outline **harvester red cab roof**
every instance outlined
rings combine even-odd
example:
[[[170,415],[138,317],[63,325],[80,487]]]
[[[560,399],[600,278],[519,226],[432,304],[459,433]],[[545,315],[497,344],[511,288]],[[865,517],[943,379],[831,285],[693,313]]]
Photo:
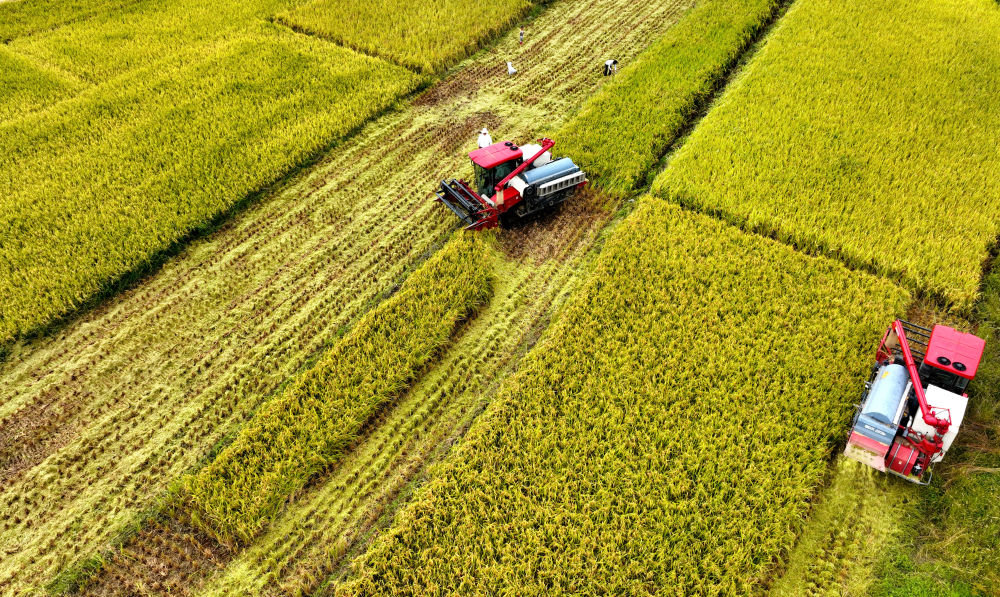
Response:
[[[473,163],[483,168],[490,169],[507,162],[518,159],[523,158],[523,153],[519,147],[510,142],[501,142],[472,151],[469,155]]]
[[[931,331],[926,355],[924,359],[925,364],[966,379],[971,380],[975,377],[981,357],[985,347],[985,341],[975,335],[961,332],[947,326],[935,325]]]

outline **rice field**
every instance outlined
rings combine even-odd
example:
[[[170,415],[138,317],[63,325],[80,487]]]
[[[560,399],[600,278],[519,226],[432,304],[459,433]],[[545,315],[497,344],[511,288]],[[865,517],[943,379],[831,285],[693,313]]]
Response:
[[[177,544],[190,545],[193,540],[217,556],[186,560],[182,554],[166,555],[154,537],[141,536],[126,548],[86,591],[93,595],[124,595],[147,578],[158,579],[163,562],[183,580],[175,589],[194,595],[225,595],[267,593],[314,593],[338,575],[375,529],[412,491],[413,481],[422,477],[422,471],[448,454],[449,449],[488,402],[500,380],[511,371],[534,342],[586,269],[588,251],[603,223],[611,216],[598,195],[573,205],[573,224],[562,220],[539,223],[498,244],[482,256],[497,275],[493,297],[464,328],[438,360],[393,407],[383,412],[340,463],[309,484],[249,547],[228,551],[189,528],[171,532]]]
[[[296,4],[293,0],[212,1],[170,0],[162,3],[130,2],[68,3],[46,8],[27,1],[0,4],[0,36],[7,40],[0,55],[5,92],[0,99],[0,191],[4,196],[2,227],[9,241],[0,248],[0,293],[11,298],[0,303],[0,346],[46,329],[158,263],[162,255],[352,133],[400,99],[429,83],[426,76],[268,21]],[[446,38],[462,50],[449,52],[448,61],[462,57],[525,11],[527,3],[489,6],[494,20],[485,30],[450,31]]]
[[[1000,122],[1000,80],[995,75],[1000,69],[1000,10],[990,0],[876,1],[801,0],[794,4],[766,44],[695,131],[654,184],[655,194],[724,218],[748,230],[769,234],[808,252],[833,255],[849,264],[900,280],[913,289],[968,314],[976,298],[983,268],[1000,232],[996,189],[1000,163],[993,134]]]
[[[993,407],[995,289],[974,270],[996,240],[987,194],[970,180],[992,181],[988,134],[995,83],[989,68],[999,10],[983,0],[935,0],[919,5],[816,0],[595,0],[399,3],[388,0],[37,1],[0,3],[0,226],[12,231],[0,243],[0,580],[0,595],[110,595],[661,594],[889,595],[989,589],[997,431]],[[971,418],[932,489],[904,487],[836,457],[876,339],[889,321],[904,314],[919,322],[943,316],[990,338]],[[558,212],[516,228],[475,235],[456,233],[452,214],[430,200],[439,179],[472,176],[466,155],[484,126],[499,140],[523,143],[545,136],[586,169],[594,188],[578,192]],[[897,235],[859,243],[864,210],[890,224],[902,217],[900,196],[922,209]],[[945,194],[957,209],[935,212],[928,198]],[[600,71],[609,56],[624,66],[613,78]],[[917,229],[933,220],[951,223],[931,235]],[[934,116],[961,92],[947,118]]]
[[[425,0],[421,2],[399,2],[395,0],[374,0],[366,3],[349,0],[312,0],[280,14],[279,19],[293,28],[321,36],[368,54],[378,56],[421,72],[429,73],[438,72],[477,50],[482,40],[496,35],[521,18],[535,3],[531,0],[499,0],[491,2],[469,2],[461,0]]]
[[[289,4],[284,0],[250,0],[246,2],[234,2],[230,0],[210,0],[203,2],[188,0],[166,0],[158,3],[145,0],[106,5],[94,4],[95,11],[85,18],[72,19],[55,27],[47,28],[14,38],[6,47],[35,63],[48,65],[91,85],[110,84],[119,77],[161,64],[161,74],[171,67],[177,56],[200,46],[210,46],[231,37],[258,33],[270,15]],[[0,16],[7,9],[13,9],[24,2],[0,5]],[[139,78],[149,79],[151,75],[147,74]]]
[[[685,13],[685,1],[639,5],[618,0],[587,3],[572,0],[554,4],[534,22],[532,35],[525,42],[521,76],[509,82],[499,57],[520,47],[514,32],[400,109],[382,115],[319,162],[224,224],[214,235],[193,242],[148,279],[77,318],[48,337],[16,342],[0,366],[0,446],[18,446],[0,454],[0,594],[29,592],[109,548],[175,480],[207,463],[216,445],[235,434],[261,403],[281,392],[286,382],[302,372],[366,311],[383,299],[451,235],[451,215],[429,201],[436,179],[469,174],[466,152],[482,125],[509,139],[535,138],[565,122],[603,81],[599,70],[587,69],[612,45],[620,56],[635,56]],[[553,237],[526,235],[516,249],[527,258],[555,256],[578,234],[572,226]],[[572,32],[560,26],[570,18],[579,24]],[[538,96],[543,81],[554,93]],[[518,308],[536,303],[532,292]]]
[[[424,79],[400,67],[264,22],[277,3],[175,2],[153,7],[146,2],[104,9],[37,31],[11,30],[20,36],[4,47],[0,59],[11,65],[2,75],[13,92],[0,99],[0,189],[5,199],[0,227],[8,231],[0,256],[0,290],[6,298],[0,305],[0,345],[42,329],[112,289],[116,281],[147,266],[159,254],[340,139],[424,83]],[[9,10],[26,24],[31,18],[19,2],[0,6],[0,18]]]
[[[0,189],[7,207],[0,218],[0,227],[16,232],[4,243],[0,265],[0,288],[7,298],[0,307],[0,339],[27,333],[76,308],[112,281],[146,264],[152,256],[184,238],[191,231],[282,176],[290,168],[348,133],[417,85],[420,79],[400,68],[287,32],[272,30],[263,35],[230,40],[213,47],[193,50],[177,67],[158,74],[141,72],[112,86],[101,87],[48,109],[0,126]]]
[[[4,15],[0,22],[0,41],[8,43],[16,39],[56,28],[71,23],[85,20],[98,15],[111,13],[138,4],[138,0],[40,0],[36,2],[22,2],[6,1],[0,9],[0,14]]]
[[[566,148],[606,191],[621,194],[633,192],[655,171],[658,161],[677,139],[715,89],[725,83],[726,75],[785,3],[781,0],[742,0],[738,2],[707,0],[702,2],[681,22],[669,31],[636,61],[625,67],[610,84],[587,100],[579,115],[560,131],[559,137],[566,140]]]
[[[81,86],[77,81],[54,70],[40,66],[0,46],[0,85],[4,91],[0,99],[0,123],[45,107],[62,99],[70,97],[78,91]]]
[[[868,365],[871,338],[906,307],[910,295],[889,282],[850,271],[833,261],[806,257],[785,246],[647,197],[607,242],[592,275],[472,429],[454,455],[396,518],[394,524],[358,562],[355,578],[337,589],[337,595],[473,593],[498,584],[517,594],[562,593],[654,594],[667,588],[679,594],[747,594],[762,589],[777,558],[793,544],[812,495],[822,481],[833,442],[840,437]]]
[[[453,239],[409,278],[399,292],[366,314],[341,341],[279,396],[260,409],[231,443],[210,464],[182,483],[183,506],[195,524],[224,543],[249,542],[311,478],[340,460],[371,418],[421,372],[446,343],[457,326],[487,300],[492,290],[492,272],[477,260],[488,248],[485,240],[468,234]]]

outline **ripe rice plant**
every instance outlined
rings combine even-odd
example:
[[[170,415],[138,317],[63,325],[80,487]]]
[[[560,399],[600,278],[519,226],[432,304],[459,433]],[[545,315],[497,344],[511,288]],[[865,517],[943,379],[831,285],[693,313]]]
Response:
[[[421,79],[404,69],[319,41],[271,27],[257,34],[239,36],[182,53],[170,69],[160,65],[151,72],[139,70],[109,86],[99,86],[49,109],[0,126],[0,229],[5,231],[0,261],[0,343],[44,325],[102,291],[107,282],[142,266],[149,258],[253,192],[267,186],[310,155],[341,137],[421,83]]]
[[[64,99],[81,90],[83,85],[50,69],[43,68],[0,45],[0,102],[0,123],[10,120]]]
[[[705,0],[692,9],[683,19],[635,62],[622,70],[613,81],[589,99],[579,114],[558,135],[566,152],[582,163],[583,167],[594,174],[595,181],[605,190],[623,193],[633,190],[653,168],[663,153],[675,140],[691,117],[782,4],[784,0]]]
[[[249,541],[313,475],[336,462],[358,436],[363,426],[383,405],[394,398],[448,340],[459,322],[486,300],[491,291],[492,272],[482,264],[481,253],[492,250],[482,235],[460,235],[409,277],[401,290],[361,319],[352,330],[311,369],[287,389],[281,397],[265,405],[243,429],[233,443],[196,476],[187,478],[183,486],[184,501],[193,521],[223,542]]]
[[[0,42],[5,43],[17,38],[52,29],[68,23],[84,20],[95,15],[108,14],[137,3],[142,0],[32,0],[30,1],[12,1],[0,2]]]
[[[996,150],[996,131],[1000,126],[1000,10],[989,0],[874,1],[803,0],[795,4],[736,84],[723,96],[655,183],[656,194],[723,217],[748,229],[765,232],[809,252],[835,255],[847,262],[903,281],[909,286],[966,313],[973,306],[988,249],[1000,234],[1000,154]]]
[[[279,15],[280,19],[291,27],[328,38],[366,53],[379,56],[425,73],[438,72],[478,49],[482,39],[498,33],[524,14],[532,5],[532,0],[499,0],[487,2],[470,2],[466,0],[426,0],[418,2],[399,2],[392,0],[374,0],[363,2],[352,0],[314,0]]]
[[[833,440],[841,435],[865,374],[872,346],[886,322],[903,311],[909,294],[885,280],[850,271],[831,260],[806,257],[777,242],[751,235],[713,219],[647,198],[609,239],[590,279],[458,447],[356,566],[356,577],[338,589],[337,595],[464,594],[500,587],[513,594],[749,594],[758,591],[777,557],[791,546],[815,488],[821,483]]]
[[[287,6],[287,0],[214,0],[207,2],[200,0],[163,0],[156,2],[140,2],[112,11],[106,11],[91,18],[14,40],[9,47],[42,63],[55,66],[91,83],[100,83],[153,64],[167,62],[179,52],[233,35],[250,32],[275,11]]]

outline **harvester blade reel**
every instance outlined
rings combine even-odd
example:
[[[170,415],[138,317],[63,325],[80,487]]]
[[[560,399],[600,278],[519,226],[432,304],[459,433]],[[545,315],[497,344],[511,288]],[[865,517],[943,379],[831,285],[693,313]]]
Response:
[[[455,213],[467,228],[473,227],[488,216],[486,209],[481,199],[468,189],[464,184],[452,178],[451,182],[442,180],[439,190],[435,194],[438,200]]]

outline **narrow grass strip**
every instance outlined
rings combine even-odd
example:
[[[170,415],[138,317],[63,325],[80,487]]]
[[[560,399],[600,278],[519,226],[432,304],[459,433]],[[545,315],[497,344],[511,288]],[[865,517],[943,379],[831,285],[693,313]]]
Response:
[[[627,66],[607,85],[587,102],[578,116],[571,120],[557,136],[562,151],[579,161],[601,187],[608,191],[625,193],[634,189],[681,133],[691,118],[783,4],[782,0],[704,0],[633,64]]]
[[[782,240],[808,252],[836,256],[850,265],[900,280],[918,292],[962,314],[970,314],[976,298],[983,267],[1000,232],[1000,154],[995,136],[1000,124],[1000,6],[994,0],[798,0],[736,81],[724,94],[654,184],[654,193]]]
[[[833,260],[805,256],[784,245],[647,197],[609,239],[591,278],[475,425],[462,444],[362,559],[356,578],[338,589],[338,595],[470,594],[607,594],[744,595],[759,592],[777,558],[793,544],[816,488],[821,484],[834,441],[842,437],[869,366],[871,349],[887,322],[904,311],[910,295],[888,281],[849,270]]]
[[[223,542],[249,541],[281,510],[284,501],[304,486],[313,475],[337,462],[359,434],[367,421],[382,407],[401,392],[451,336],[459,322],[487,300],[493,285],[489,241],[480,236],[461,235],[445,246],[407,280],[400,291],[362,318],[332,350],[274,401],[264,406],[213,463],[185,480],[182,494],[193,522]]]

